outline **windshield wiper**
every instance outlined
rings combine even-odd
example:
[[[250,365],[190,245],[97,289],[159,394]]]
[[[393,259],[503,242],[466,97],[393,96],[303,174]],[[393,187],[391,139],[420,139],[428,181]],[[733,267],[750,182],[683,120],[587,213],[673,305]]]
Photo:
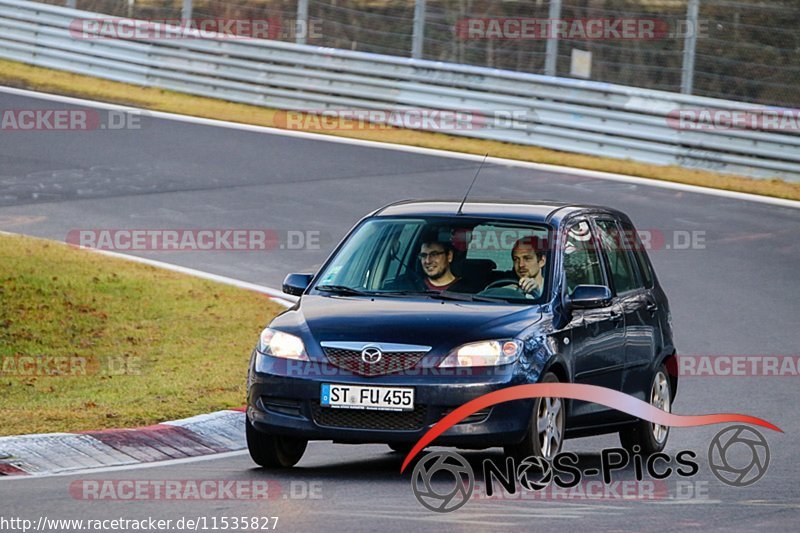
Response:
[[[367,292],[347,286],[343,285],[327,285],[323,284],[315,287],[315,289],[325,292],[329,292],[342,295],[357,296],[372,296],[376,293]]]
[[[476,301],[491,302],[503,302],[503,299],[475,295],[464,293],[460,293],[444,291],[426,290],[405,290],[401,291],[394,291],[382,294],[391,295],[406,295],[415,296],[413,295],[427,296],[433,299],[437,299],[451,301],[465,301],[472,302]]]
[[[484,302],[505,302],[505,299],[461,293],[450,292],[446,291],[424,290],[376,291],[364,291],[343,285],[327,285],[323,284],[315,287],[318,290],[348,296],[386,296],[390,297],[403,296],[425,296],[434,299],[449,301]]]
[[[446,291],[431,291],[439,294],[432,294],[432,298],[437,298],[453,300],[468,301],[477,302],[475,301],[488,302],[504,302],[505,300],[498,298],[469,294],[448,292]]]

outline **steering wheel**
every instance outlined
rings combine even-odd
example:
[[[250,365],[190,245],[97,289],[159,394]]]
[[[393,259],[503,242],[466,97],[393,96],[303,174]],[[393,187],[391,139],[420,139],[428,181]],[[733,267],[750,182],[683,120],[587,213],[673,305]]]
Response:
[[[503,285],[505,289],[515,290],[519,292],[524,292],[518,283],[518,279],[508,278],[496,280],[485,287],[482,292],[486,291],[499,286]],[[508,287],[508,285],[513,285],[513,287]]]

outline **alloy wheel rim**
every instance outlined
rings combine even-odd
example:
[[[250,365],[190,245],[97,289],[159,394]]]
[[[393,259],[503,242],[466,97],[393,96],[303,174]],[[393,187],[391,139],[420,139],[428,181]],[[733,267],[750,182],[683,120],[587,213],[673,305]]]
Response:
[[[661,370],[656,375],[652,386],[650,402],[654,407],[667,412],[671,412],[671,392],[668,378]],[[653,437],[657,443],[661,444],[666,440],[669,429],[668,426],[652,423],[651,425]]]
[[[553,459],[558,452],[563,435],[563,404],[560,398],[540,398],[537,416],[537,429],[538,439],[542,455],[545,459]]]

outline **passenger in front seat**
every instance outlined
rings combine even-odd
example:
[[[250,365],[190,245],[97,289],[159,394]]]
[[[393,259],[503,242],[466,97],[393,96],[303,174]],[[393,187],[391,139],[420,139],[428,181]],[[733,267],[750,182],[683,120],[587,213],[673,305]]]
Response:
[[[453,246],[449,241],[444,242],[429,238],[423,240],[418,257],[420,261],[424,275],[422,281],[425,290],[443,291],[447,290],[459,292],[467,288],[461,278],[457,278],[452,272],[451,267],[454,256]],[[423,290],[423,285],[418,287]]]

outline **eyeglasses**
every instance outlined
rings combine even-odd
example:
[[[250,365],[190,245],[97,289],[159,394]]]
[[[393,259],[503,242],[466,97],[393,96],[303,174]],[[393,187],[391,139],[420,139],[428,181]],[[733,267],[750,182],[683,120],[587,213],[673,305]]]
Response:
[[[422,261],[424,261],[429,257],[434,260],[446,253],[443,251],[436,251],[428,253],[422,252],[418,254],[418,258]]]

